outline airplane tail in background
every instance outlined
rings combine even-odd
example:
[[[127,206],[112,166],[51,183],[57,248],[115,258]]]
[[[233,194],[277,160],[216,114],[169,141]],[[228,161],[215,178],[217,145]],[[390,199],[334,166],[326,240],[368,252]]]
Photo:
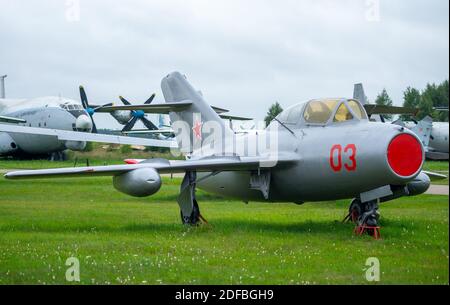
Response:
[[[417,123],[411,130],[417,135],[423,144],[426,150],[428,150],[429,143],[430,141],[433,123],[433,121],[431,117],[427,116],[422,120]]]
[[[173,129],[174,129],[179,146],[183,148],[183,151],[186,151],[186,143],[182,143],[182,139],[186,134],[180,136],[179,128],[184,125],[189,133],[190,143],[200,143],[208,137],[212,136],[212,127],[216,133],[220,131],[223,138],[228,134],[233,134],[232,130],[228,127],[211,106],[204,100],[202,95],[194,88],[190,84],[184,76],[178,72],[174,72],[164,77],[161,83],[161,87],[166,103],[176,103],[180,102],[193,103],[186,109],[178,111],[173,111],[169,114]],[[192,153],[192,146],[190,150]]]
[[[364,90],[362,82],[357,84],[355,84],[354,87],[353,98],[357,100],[362,104],[364,105],[368,103],[367,95],[366,97]]]

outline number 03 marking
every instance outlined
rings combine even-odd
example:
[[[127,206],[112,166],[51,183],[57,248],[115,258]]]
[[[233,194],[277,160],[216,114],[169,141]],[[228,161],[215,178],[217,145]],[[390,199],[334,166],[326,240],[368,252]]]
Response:
[[[333,145],[330,151],[330,165],[333,171],[338,172],[342,171],[343,164],[342,155],[342,151],[344,151],[344,154],[348,155],[348,159],[345,163],[344,166],[347,171],[355,171],[357,167],[357,163],[356,158],[357,150],[355,144],[349,144],[343,149],[341,145],[337,144]]]

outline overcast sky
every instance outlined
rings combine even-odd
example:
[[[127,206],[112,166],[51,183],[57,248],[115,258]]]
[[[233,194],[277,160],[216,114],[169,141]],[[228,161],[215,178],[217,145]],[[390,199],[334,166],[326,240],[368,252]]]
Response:
[[[440,82],[449,77],[449,0],[379,0],[297,0],[287,1],[239,0],[151,0],[147,1],[37,0],[0,0],[0,74],[7,74],[7,97],[16,98],[58,95],[79,100],[78,85],[83,84],[92,103],[117,102],[117,95],[123,95],[134,103],[143,103],[153,92],[158,93],[154,103],[163,102],[160,84],[161,78],[175,69],[185,74],[194,86],[203,92],[205,98],[209,103],[229,109],[235,114],[263,118],[269,106],[276,100],[284,107],[312,98],[344,96],[351,97],[354,83],[363,81],[368,98],[373,101],[377,93],[385,87],[397,105],[402,103],[403,90],[408,86],[423,88],[427,82]],[[118,127],[106,113],[95,116],[100,127]]]

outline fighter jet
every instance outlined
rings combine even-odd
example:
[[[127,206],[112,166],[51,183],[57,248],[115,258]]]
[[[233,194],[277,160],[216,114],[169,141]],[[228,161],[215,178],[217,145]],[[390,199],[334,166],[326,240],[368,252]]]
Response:
[[[291,202],[299,204],[329,200],[351,199],[349,214],[356,223],[374,226],[378,224],[379,217],[378,206],[380,202],[385,202],[404,196],[414,196],[424,193],[430,185],[430,176],[422,170],[425,156],[425,151],[420,139],[411,131],[398,125],[369,122],[367,112],[357,99],[337,98],[316,99],[294,105],[285,110],[262,132],[255,134],[235,134],[181,73],[175,72],[163,78],[161,85],[179,149],[188,156],[186,160],[173,161],[165,159],[132,160],[123,165],[18,171],[11,171],[4,176],[8,179],[52,178],[70,177],[113,176],[113,187],[119,191],[132,196],[141,197],[150,196],[158,192],[162,184],[161,174],[172,173],[184,173],[178,198],[182,223],[192,225],[200,224],[203,218],[196,197],[196,188],[247,202],[252,201],[273,202]],[[142,111],[152,112],[151,106]]]

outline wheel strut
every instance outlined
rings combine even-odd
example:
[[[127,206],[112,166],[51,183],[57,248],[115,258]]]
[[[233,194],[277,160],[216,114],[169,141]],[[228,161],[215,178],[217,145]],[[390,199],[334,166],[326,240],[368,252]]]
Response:
[[[177,199],[177,201],[180,207],[180,213],[181,219],[183,224],[193,226],[198,225],[202,221],[205,223],[207,223],[206,219],[201,215],[199,206],[195,196],[196,178],[196,172],[186,172],[180,188],[180,193]]]

